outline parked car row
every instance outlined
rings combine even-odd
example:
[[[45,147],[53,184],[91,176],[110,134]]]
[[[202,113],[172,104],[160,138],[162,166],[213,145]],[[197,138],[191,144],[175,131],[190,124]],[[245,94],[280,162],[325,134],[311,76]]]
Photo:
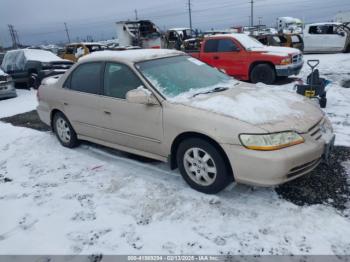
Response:
[[[6,52],[1,65],[2,70],[6,73],[12,76],[14,83],[25,83],[29,87],[38,88],[40,84],[42,79],[46,77],[63,73],[72,66],[73,62],[61,58],[49,51],[42,50],[36,49],[19,49]]]
[[[12,98],[17,96],[16,90],[11,76],[7,74],[0,69],[0,99],[8,98]]]

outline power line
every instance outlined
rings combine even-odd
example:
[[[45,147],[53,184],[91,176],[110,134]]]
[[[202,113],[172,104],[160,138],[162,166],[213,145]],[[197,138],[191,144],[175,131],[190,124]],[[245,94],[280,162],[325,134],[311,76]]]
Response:
[[[70,37],[68,29],[66,22],[64,22],[65,29],[68,40],[69,44],[71,42],[70,39]]]

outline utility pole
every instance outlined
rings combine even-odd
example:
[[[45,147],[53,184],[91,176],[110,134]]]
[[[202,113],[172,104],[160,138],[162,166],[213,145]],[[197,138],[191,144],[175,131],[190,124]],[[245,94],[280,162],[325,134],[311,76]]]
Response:
[[[18,46],[16,34],[14,28],[14,26],[10,24],[8,24],[8,26],[12,42],[13,49],[14,48],[18,48]]]
[[[188,0],[188,7],[189,17],[189,21],[191,32],[192,30],[192,16],[191,11],[192,13],[191,6],[191,0]]]
[[[21,44],[19,39],[18,32],[17,30],[14,30],[14,32],[16,40],[17,45],[20,46]]]
[[[68,28],[66,22],[64,22],[65,29],[68,40],[69,44],[71,42],[70,39]]]
[[[252,0],[250,1],[251,7],[251,14],[250,19],[251,17],[251,21],[250,24],[251,22],[251,27],[255,26],[254,25],[254,10],[253,12],[254,8],[254,0]]]
[[[137,22],[138,18],[138,14],[137,9],[134,10],[135,14],[135,19]]]

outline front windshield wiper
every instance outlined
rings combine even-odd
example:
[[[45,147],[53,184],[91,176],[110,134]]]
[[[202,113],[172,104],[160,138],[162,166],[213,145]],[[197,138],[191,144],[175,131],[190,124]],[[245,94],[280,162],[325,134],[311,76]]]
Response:
[[[193,95],[192,97],[195,97],[202,94],[206,94],[218,92],[220,92],[230,89],[226,87],[217,87],[209,91],[204,92],[200,92]]]

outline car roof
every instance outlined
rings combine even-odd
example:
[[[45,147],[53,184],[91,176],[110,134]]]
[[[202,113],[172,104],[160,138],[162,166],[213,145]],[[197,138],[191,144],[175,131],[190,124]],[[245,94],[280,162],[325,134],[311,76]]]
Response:
[[[102,51],[94,52],[88,55],[84,56],[79,59],[79,63],[82,62],[105,61],[107,60],[112,61],[117,61],[129,63],[134,63],[149,60],[166,57],[176,56],[180,55],[184,55],[185,53],[176,50],[160,49],[137,49],[135,50],[111,51],[105,50],[107,51]]]
[[[316,23],[308,24],[308,26],[315,26],[330,25],[341,25],[341,23],[337,22],[319,22],[321,23]]]

